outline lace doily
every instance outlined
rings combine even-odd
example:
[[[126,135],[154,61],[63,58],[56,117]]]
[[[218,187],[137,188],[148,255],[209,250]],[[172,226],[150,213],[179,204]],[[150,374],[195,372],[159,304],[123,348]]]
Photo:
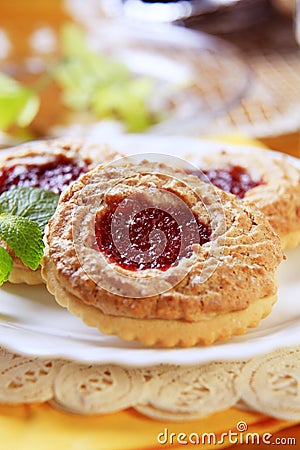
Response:
[[[164,365],[146,368],[128,368],[111,365],[85,365],[68,361],[31,358],[14,354],[0,348],[0,404],[17,404],[48,401],[55,407],[68,412],[86,415],[111,413],[132,407],[144,415],[161,420],[175,421],[194,420],[231,407],[258,411],[282,420],[300,420],[300,348],[292,348],[276,351],[270,354],[239,362],[218,362],[190,367]]]

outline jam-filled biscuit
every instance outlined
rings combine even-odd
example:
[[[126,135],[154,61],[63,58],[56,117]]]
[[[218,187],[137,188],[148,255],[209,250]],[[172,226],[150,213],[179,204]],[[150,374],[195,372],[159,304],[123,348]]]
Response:
[[[80,142],[61,139],[58,140],[33,141],[7,150],[3,150],[0,156],[0,194],[11,189],[13,187],[36,187],[52,191],[58,194],[65,190],[67,186],[81,175],[100,163],[111,160],[116,157],[117,153],[108,149],[104,146],[93,144],[84,144]],[[25,266],[19,258],[15,256],[13,251],[2,240],[1,245],[11,254],[14,264],[9,278],[9,282],[16,283],[39,284],[43,282],[40,272],[40,268],[34,271]]]
[[[270,152],[257,150],[251,153],[235,153],[223,151],[213,153],[209,153],[202,157],[190,155],[186,157],[199,168],[198,176],[203,180],[207,179],[216,186],[235,195],[240,199],[254,204],[265,214],[275,231],[280,236],[283,249],[296,247],[300,241],[300,170],[289,162],[286,156],[280,154],[273,156]],[[193,173],[197,176],[197,170]]]
[[[226,339],[233,335],[245,333],[247,328],[257,326],[261,319],[269,314],[276,299],[277,286],[275,280],[277,268],[282,259],[280,240],[262,213],[250,205],[242,203],[235,197],[182,171],[168,168],[163,165],[144,161],[139,163],[127,162],[95,168],[70,185],[62,195],[56,212],[48,224],[45,235],[45,253],[42,263],[42,273],[48,289],[60,304],[79,317],[88,325],[98,327],[104,334],[114,334],[125,340],[136,340],[146,345],[159,345],[167,347],[207,344]]]

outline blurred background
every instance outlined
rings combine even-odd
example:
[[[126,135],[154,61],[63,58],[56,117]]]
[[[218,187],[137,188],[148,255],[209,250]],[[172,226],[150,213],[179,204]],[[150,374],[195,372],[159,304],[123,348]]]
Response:
[[[299,130],[300,126],[300,56],[296,36],[295,0],[194,0],[153,2],[148,0],[51,0],[40,2],[32,0],[0,0],[0,145],[4,146],[31,139],[67,135],[96,139],[110,134],[123,133],[180,134],[198,136],[223,136],[241,134],[257,138],[270,147],[300,156]]]

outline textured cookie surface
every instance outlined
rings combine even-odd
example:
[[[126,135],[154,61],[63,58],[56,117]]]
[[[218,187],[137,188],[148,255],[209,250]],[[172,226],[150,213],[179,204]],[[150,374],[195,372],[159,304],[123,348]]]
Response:
[[[243,334],[248,326],[256,326],[261,319],[269,313],[276,298],[277,287],[274,278],[282,256],[279,239],[264,216],[252,206],[238,201],[235,197],[178,170],[172,170],[161,165],[144,161],[138,164],[122,163],[97,168],[84,175],[69,187],[61,197],[57,211],[49,223],[46,233],[46,250],[43,262],[43,274],[48,288],[61,304],[93,326],[97,326],[106,333],[117,334],[127,340],[137,339],[148,345],[159,343],[166,346],[181,345],[194,345],[199,342],[211,343],[219,339],[225,339],[234,334]],[[107,254],[100,248],[97,239],[97,219],[107,217],[107,210],[112,216],[110,224],[112,230],[117,209],[112,209],[111,205],[128,205],[132,199],[145,209],[171,211],[177,218],[183,215],[177,204],[178,199],[186,206],[202,234],[200,240],[191,244],[189,250],[166,265],[148,267],[148,258],[144,266],[124,266],[123,260],[114,260],[115,253]],[[118,229],[114,241],[126,242],[125,209],[121,209],[121,223],[124,229]],[[162,340],[159,332],[165,327],[169,331]],[[131,257],[136,261],[137,255],[134,250]]]
[[[100,163],[114,159],[118,154],[102,145],[90,144],[84,144],[79,141],[72,141],[64,139],[57,139],[55,140],[35,141],[20,145],[11,149],[3,150],[0,156],[0,193],[4,192],[10,189],[14,186],[21,187],[37,187],[53,191],[59,194],[73,181],[81,175]],[[10,275],[9,281],[13,283],[39,284],[43,282],[41,277],[40,268],[34,271],[25,266],[20,259],[15,256],[13,251],[8,249],[14,261],[14,266]],[[1,245],[8,248],[2,241]]]
[[[245,182],[248,189],[244,194],[243,201],[251,202],[259,208],[267,217],[276,233],[280,236],[283,248],[291,248],[297,246],[300,240],[300,173],[299,169],[291,164],[285,155],[272,156],[269,152],[256,150],[251,153],[237,153],[222,151],[208,154],[200,158],[189,154],[188,158],[200,169],[205,172],[209,171],[211,173],[215,171],[215,179],[218,185],[224,183],[225,190],[229,191],[232,186],[232,177],[227,184],[225,179],[226,173],[230,178],[230,170],[235,167],[237,170],[233,177],[239,176],[239,180],[241,183]],[[241,173],[244,168],[245,172]],[[239,169],[240,173],[236,173]]]

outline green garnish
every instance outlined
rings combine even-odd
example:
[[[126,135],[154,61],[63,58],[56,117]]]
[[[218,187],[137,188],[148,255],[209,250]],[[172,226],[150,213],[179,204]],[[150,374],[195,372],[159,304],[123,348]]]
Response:
[[[44,249],[43,236],[44,228],[54,213],[56,209],[59,196],[53,192],[37,188],[14,187],[9,191],[2,193],[0,197],[0,239],[6,242],[10,248],[14,251],[15,255],[21,259],[24,264],[33,270],[37,269],[42,258]],[[13,266],[12,258],[4,248],[0,246],[0,286],[8,279]]]
[[[38,82],[30,88],[0,72],[0,130],[6,131],[12,126],[27,127],[32,121],[38,112],[40,104],[39,94],[43,87],[53,80],[61,89],[60,101],[72,111],[87,112],[97,119],[106,119],[121,120],[129,132],[142,132],[162,119],[161,112],[151,111],[149,99],[154,94],[155,82],[152,78],[144,76],[135,76],[125,64],[93,51],[89,48],[82,30],[74,24],[68,24],[61,28],[60,44],[62,57],[55,60]]]
[[[56,210],[59,196],[52,191],[35,188],[13,187],[12,189],[3,193],[0,197],[0,213],[8,213],[17,216],[24,217],[38,224],[42,231],[43,231],[48,222]]]
[[[21,127],[25,127],[30,124],[30,123],[38,112],[40,102],[37,94],[29,88],[24,86],[15,80],[0,72],[0,130],[6,130],[11,126],[16,124]]]
[[[0,269],[0,285],[1,285],[8,280],[10,272],[11,272],[13,265],[13,261],[11,257],[8,253],[4,248],[0,246],[0,262],[1,260]]]
[[[147,100],[154,91],[154,83],[150,78],[142,77],[134,77],[125,64],[108,58],[91,51],[86,44],[84,35],[76,25],[66,25],[62,30],[61,38],[62,60],[54,67],[53,74],[54,78],[63,91],[62,95],[63,103],[72,110],[83,111],[90,111],[100,118],[105,119],[120,119],[127,127],[128,131],[135,132],[144,130],[154,123],[154,118],[147,105]]]
[[[10,248],[14,251],[15,255],[21,259],[24,264],[33,270],[37,269],[38,266],[43,255],[43,235],[39,226],[35,223],[24,217],[20,217],[9,214],[3,213],[0,216],[0,236],[2,240],[6,241]]]

